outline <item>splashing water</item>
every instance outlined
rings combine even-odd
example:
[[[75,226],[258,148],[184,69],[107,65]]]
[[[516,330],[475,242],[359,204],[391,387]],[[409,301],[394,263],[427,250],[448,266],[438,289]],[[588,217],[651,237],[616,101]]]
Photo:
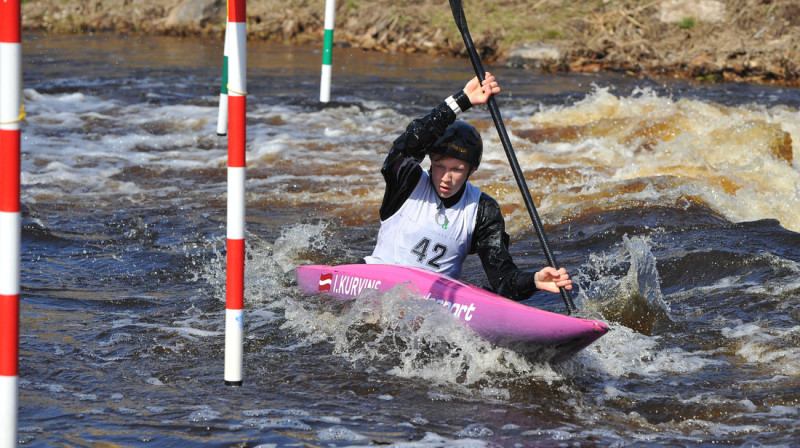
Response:
[[[661,325],[671,322],[668,305],[664,302],[664,298],[660,288],[660,281],[655,258],[650,249],[650,242],[647,237],[639,236],[631,238],[625,235],[616,253],[591,255],[589,265],[577,276],[580,282],[589,282],[589,287],[581,291],[584,306],[588,312],[599,312],[604,318],[621,324],[643,334],[651,334]],[[623,270],[625,275],[614,274]]]
[[[382,366],[388,373],[404,378],[418,378],[432,384],[475,387],[501,387],[505,382],[532,375],[549,380],[554,373],[548,366],[535,366],[513,351],[495,346],[476,335],[435,302],[424,300],[402,284],[388,291],[365,290],[356,298],[347,302],[324,298],[301,298],[286,304],[286,322],[281,328],[304,334],[309,343],[327,342],[333,345],[333,352],[344,357],[355,366]]]

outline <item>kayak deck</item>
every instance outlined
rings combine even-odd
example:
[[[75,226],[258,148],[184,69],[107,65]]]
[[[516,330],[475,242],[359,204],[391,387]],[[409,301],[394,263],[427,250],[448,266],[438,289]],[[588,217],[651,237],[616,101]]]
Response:
[[[425,299],[435,301],[480,336],[498,345],[509,348],[536,359],[557,362],[570,357],[607,333],[609,327],[603,322],[557,314],[525,305],[444,275],[418,268],[392,265],[370,264],[353,264],[336,266],[316,265],[299,266],[296,270],[299,289],[305,294],[326,294],[342,299],[356,298],[364,289],[390,290],[398,284],[404,284]]]

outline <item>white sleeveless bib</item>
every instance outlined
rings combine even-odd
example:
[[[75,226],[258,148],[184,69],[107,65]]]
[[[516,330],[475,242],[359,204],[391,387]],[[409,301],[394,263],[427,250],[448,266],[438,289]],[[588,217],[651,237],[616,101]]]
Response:
[[[455,278],[460,278],[463,261],[469,251],[476,222],[478,204],[481,193],[477,187],[467,183],[465,192],[457,204],[450,208],[440,206],[441,202],[432,185],[427,172],[424,171],[411,195],[396,213],[381,223],[376,246],[371,256],[365,257],[366,262],[372,264],[390,264],[420,267],[446,274]]]

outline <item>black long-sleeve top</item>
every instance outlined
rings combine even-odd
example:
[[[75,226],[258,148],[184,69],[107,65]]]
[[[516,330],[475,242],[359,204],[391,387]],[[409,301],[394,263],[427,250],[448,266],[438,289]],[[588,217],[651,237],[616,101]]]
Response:
[[[412,121],[402,135],[395,140],[381,170],[386,182],[386,189],[380,210],[380,217],[383,222],[397,212],[413,191],[423,172],[420,164],[439,137],[444,134],[447,127],[455,121],[456,115],[446,102],[442,102],[428,114]],[[537,289],[534,280],[534,272],[520,270],[515,264],[509,252],[509,237],[505,230],[505,224],[499,204],[492,197],[482,192],[479,201],[475,228],[469,253],[478,253],[490,284],[496,293],[517,301],[528,299]],[[465,186],[450,198],[442,199],[444,206],[449,207],[457,203],[465,191]]]

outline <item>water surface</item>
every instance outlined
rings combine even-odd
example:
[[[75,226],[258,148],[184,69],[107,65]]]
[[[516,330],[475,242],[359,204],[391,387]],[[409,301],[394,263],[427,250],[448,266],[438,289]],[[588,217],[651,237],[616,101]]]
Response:
[[[24,446],[188,446],[436,446],[791,446],[799,434],[800,242],[799,172],[794,149],[800,141],[800,91],[743,84],[711,85],[631,78],[620,74],[557,75],[488,66],[504,86],[498,103],[557,260],[576,278],[578,315],[606,321],[613,331],[569,361],[551,366],[490,345],[399,291],[366,294],[349,304],[300,295],[295,285],[294,267],[306,263],[349,264],[372,251],[383,189],[379,168],[391,143],[408,122],[463,86],[471,71],[468,61],[427,55],[366,53],[353,49],[335,48],[331,104],[318,104],[321,49],[250,42],[248,47],[247,230],[245,380],[239,389],[222,384],[227,140],[215,135],[222,43],[210,40],[152,37],[26,35],[23,43],[26,122],[23,127],[22,194],[23,220],[19,438]],[[500,201],[512,239],[512,251],[519,265],[537,269],[545,260],[487,110],[475,107],[462,116],[481,130],[487,152],[473,182]],[[559,295],[537,294],[525,303],[563,313]],[[480,285],[486,282],[477,258],[466,264],[464,280]],[[417,312],[430,315],[421,328],[397,316]]]

